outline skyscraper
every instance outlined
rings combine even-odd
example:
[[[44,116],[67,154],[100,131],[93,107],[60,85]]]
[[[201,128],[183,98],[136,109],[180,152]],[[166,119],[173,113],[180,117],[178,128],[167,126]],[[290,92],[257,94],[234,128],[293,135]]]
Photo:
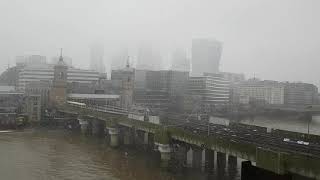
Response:
[[[146,46],[146,45],[139,48],[137,58],[137,63],[136,67],[137,69],[150,70],[157,70],[161,69],[162,62],[162,58],[160,53],[154,50],[155,49],[150,46]]]
[[[19,66],[23,66],[33,64],[45,64],[46,62],[46,57],[41,55],[27,55],[25,56],[17,56],[16,59],[16,65]]]
[[[219,68],[222,51],[222,43],[216,40],[212,39],[193,39],[192,42],[192,74],[197,75],[201,75],[205,72],[210,73],[217,73],[219,72]]]
[[[103,60],[104,53],[104,49],[103,44],[99,43],[96,43],[91,46],[90,55],[90,67],[91,69],[99,72],[100,73],[105,73],[106,70],[105,67]]]
[[[190,60],[188,59],[185,51],[178,49],[180,50],[175,50],[172,54],[171,61],[172,59],[172,65],[171,69],[175,71],[180,71],[189,72],[190,70]]]
[[[129,54],[129,52],[128,48],[124,48],[122,49],[121,49],[115,53],[112,57],[111,66],[111,70],[115,70],[124,69],[122,68],[126,66],[126,64]]]

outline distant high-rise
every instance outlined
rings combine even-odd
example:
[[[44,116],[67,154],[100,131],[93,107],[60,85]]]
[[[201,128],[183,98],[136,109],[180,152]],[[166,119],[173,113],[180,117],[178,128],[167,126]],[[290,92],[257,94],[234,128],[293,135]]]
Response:
[[[119,51],[115,53],[116,54],[112,56],[111,69],[111,70],[115,70],[124,69],[122,68],[126,66],[126,64],[129,54],[129,52],[128,48],[124,48]]]
[[[103,45],[99,43],[96,43],[91,46],[90,59],[90,67],[91,69],[96,71],[100,73],[105,73],[106,69],[105,70],[105,66],[103,62],[104,54],[104,49]]]
[[[202,110],[210,111],[214,110],[216,105],[223,104],[228,104],[230,100],[230,82],[220,74],[209,73],[205,73],[201,76],[193,76],[189,77],[187,92],[184,101],[184,107],[186,111],[191,111],[197,106],[201,107]]]
[[[136,68],[138,69],[151,70],[157,70],[161,69],[162,61],[162,59],[160,53],[155,51],[151,46],[142,46],[138,51],[137,60],[137,64]]]
[[[37,55],[29,55],[25,56],[17,56],[16,59],[16,65],[19,66],[23,66],[31,64],[45,64],[46,62],[46,58],[45,56]]]
[[[182,50],[177,50],[173,52],[172,55],[171,60],[172,58],[172,65],[171,69],[176,71],[180,71],[189,72],[190,70],[190,61],[187,57],[186,52]]]
[[[216,40],[212,39],[193,39],[192,42],[192,74],[197,75],[201,75],[205,72],[210,73],[217,73],[219,72],[219,68],[222,51],[222,43]]]
[[[288,83],[284,83],[284,103],[289,106],[306,106],[310,105],[317,104],[318,89],[315,85],[306,83],[290,83],[286,82]]]

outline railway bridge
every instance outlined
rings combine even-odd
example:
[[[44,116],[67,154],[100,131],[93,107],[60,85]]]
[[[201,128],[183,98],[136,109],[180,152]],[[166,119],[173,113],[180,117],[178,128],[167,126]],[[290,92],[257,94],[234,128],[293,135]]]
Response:
[[[227,161],[236,162],[238,158],[248,160],[242,163],[242,179],[244,180],[257,178],[264,179],[253,173],[259,171],[267,178],[271,179],[292,179],[292,175],[296,174],[305,177],[316,179],[320,179],[320,143],[320,137],[313,135],[308,136],[308,143],[306,140],[295,143],[291,142],[296,138],[301,137],[306,137],[306,134],[294,133],[285,133],[278,130],[271,132],[267,131],[262,128],[250,128],[236,125],[228,127],[225,127],[208,123],[193,121],[188,121],[181,125],[165,125],[153,122],[146,119],[135,120],[128,117],[128,111],[114,107],[84,106],[66,103],[65,105],[57,107],[59,113],[75,116],[80,124],[82,134],[91,131],[93,135],[106,131],[110,139],[110,146],[117,147],[120,143],[121,138],[124,144],[132,143],[134,137],[140,137],[142,144],[156,146],[161,155],[162,166],[166,167],[173,158],[173,153],[179,151],[185,155],[190,147],[193,151],[193,160],[192,164],[195,166],[201,166],[202,161],[199,159],[205,159],[205,166],[209,171],[216,164],[219,166],[226,166]],[[182,160],[188,163],[187,159]],[[178,151],[176,147],[181,147]],[[182,159],[187,157],[182,155]]]

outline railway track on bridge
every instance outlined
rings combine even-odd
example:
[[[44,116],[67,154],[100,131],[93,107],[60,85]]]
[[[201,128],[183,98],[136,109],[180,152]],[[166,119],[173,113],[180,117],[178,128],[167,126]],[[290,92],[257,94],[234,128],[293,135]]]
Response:
[[[283,152],[306,154],[314,156],[320,157],[320,144],[310,143],[307,145],[294,143],[298,141],[288,142],[283,141],[285,137],[279,137],[273,136],[269,133],[264,132],[254,129],[255,130],[245,128],[237,129],[220,125],[210,124],[203,122],[192,120],[187,122],[182,126],[180,127],[192,133],[197,134],[204,135],[208,135],[208,131],[210,136],[219,136],[223,138],[238,142],[253,144],[260,147],[268,148],[274,150],[279,150]]]

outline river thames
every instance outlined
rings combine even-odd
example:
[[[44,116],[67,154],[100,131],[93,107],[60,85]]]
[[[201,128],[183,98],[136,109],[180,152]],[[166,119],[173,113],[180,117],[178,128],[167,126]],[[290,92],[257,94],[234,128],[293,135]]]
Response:
[[[22,132],[4,132],[0,133],[0,169],[1,179],[16,180],[14,179],[37,180],[48,179],[53,180],[70,179],[81,180],[94,179],[127,180],[206,180],[210,179],[215,180],[236,180],[240,179],[240,165],[231,171],[225,168],[222,176],[215,172],[208,174],[199,170],[189,169],[183,172],[169,172],[160,168],[160,164],[158,154],[125,147],[113,149],[108,146],[106,140],[102,138],[88,137],[60,130],[43,130],[30,130]]]

